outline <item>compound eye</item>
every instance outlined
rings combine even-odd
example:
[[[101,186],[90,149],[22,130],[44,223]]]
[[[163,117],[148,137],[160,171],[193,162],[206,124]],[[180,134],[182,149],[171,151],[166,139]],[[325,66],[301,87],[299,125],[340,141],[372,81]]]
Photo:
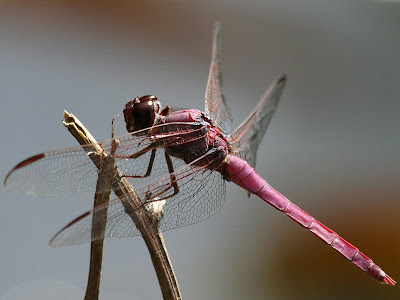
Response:
[[[155,111],[158,112],[160,109],[160,103],[157,97],[156,97],[152,95],[147,95],[140,97],[139,100],[142,104],[144,102],[148,104],[146,105],[153,106]]]
[[[126,104],[124,110],[124,114],[126,125],[128,132],[131,132],[147,128],[153,126],[157,115],[160,111],[161,108],[160,103],[156,97],[151,95],[147,95],[139,98],[135,98]]]
[[[134,107],[139,101],[139,99],[138,98],[134,98],[134,99],[128,102],[125,106],[123,110],[124,119],[126,124],[127,131],[130,132],[134,131],[134,124],[133,115]]]

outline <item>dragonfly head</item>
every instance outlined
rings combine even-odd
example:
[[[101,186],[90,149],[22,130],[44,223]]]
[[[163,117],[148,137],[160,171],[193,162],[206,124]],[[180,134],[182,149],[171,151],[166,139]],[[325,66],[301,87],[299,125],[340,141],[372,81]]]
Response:
[[[128,132],[132,132],[147,128],[153,126],[156,120],[160,113],[161,109],[161,105],[159,101],[156,96],[150,95],[146,95],[139,98],[136,97],[125,105],[123,112],[127,130]]]

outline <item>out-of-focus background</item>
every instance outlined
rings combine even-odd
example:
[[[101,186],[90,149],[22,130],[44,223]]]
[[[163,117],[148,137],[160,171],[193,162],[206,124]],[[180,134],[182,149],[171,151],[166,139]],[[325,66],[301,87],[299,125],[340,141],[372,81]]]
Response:
[[[237,126],[247,116],[271,81],[283,71],[289,80],[278,110],[259,150],[257,170],[272,185],[294,202],[357,246],[396,280],[400,280],[400,190],[399,186],[400,172],[400,82],[400,1],[382,1],[266,1],[35,1],[0,1],[0,134],[1,138],[0,173],[3,178],[16,163],[35,153],[77,144],[61,123],[63,109],[76,114],[98,140],[110,138],[110,121],[131,97],[155,93],[164,104],[202,109],[210,58],[212,27],[215,20],[221,20],[223,31],[223,64],[225,92]],[[228,183],[227,201],[219,213],[200,224],[166,233],[165,238],[184,299],[393,299],[400,294],[399,288],[380,285],[302,228],[254,196],[247,200],[232,183]],[[89,244],[57,249],[48,247],[48,241],[57,230],[92,206],[92,199],[79,197],[54,199],[26,197],[7,193],[1,188],[0,215],[0,299],[83,299],[88,269]],[[106,240],[100,299],[161,299],[161,294],[151,262],[141,238]],[[117,134],[124,134],[121,117]]]

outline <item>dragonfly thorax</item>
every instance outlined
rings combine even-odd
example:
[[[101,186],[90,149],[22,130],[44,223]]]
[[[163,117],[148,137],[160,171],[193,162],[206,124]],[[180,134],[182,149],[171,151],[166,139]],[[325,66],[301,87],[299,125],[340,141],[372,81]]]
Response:
[[[157,97],[150,95],[146,95],[139,98],[136,97],[125,105],[123,112],[127,130],[128,132],[132,132],[150,127],[154,125],[158,118],[160,114],[161,110],[161,105]]]

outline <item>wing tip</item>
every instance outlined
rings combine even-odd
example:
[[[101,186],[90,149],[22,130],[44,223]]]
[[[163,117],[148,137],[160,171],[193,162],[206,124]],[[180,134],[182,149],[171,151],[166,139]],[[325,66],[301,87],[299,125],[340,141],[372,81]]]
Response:
[[[63,240],[59,241],[58,240],[61,233],[68,228],[74,225],[86,217],[91,214],[91,211],[88,211],[76,218],[66,225],[53,236],[49,243],[49,246],[53,248],[55,248],[67,246],[71,245],[74,243],[68,244],[70,243],[66,243]]]
[[[284,73],[282,73],[279,77],[278,75],[277,82],[278,84],[282,83],[286,84],[287,80],[287,75]]]
[[[9,171],[5,178],[3,182],[4,187],[7,189],[7,185],[8,181],[11,176],[15,171],[33,163],[45,157],[45,153],[41,153],[28,158],[24,160],[18,164],[13,168]]]

